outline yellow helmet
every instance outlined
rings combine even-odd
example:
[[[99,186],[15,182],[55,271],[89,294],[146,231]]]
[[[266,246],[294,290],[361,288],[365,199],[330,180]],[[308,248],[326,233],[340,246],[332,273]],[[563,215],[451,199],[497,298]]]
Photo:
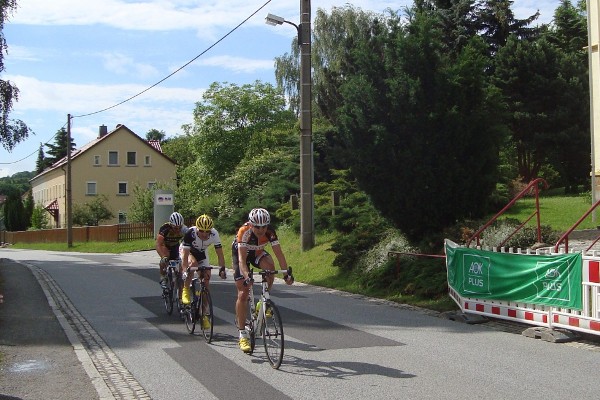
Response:
[[[197,218],[195,225],[196,225],[197,229],[204,231],[208,231],[212,229],[213,227],[213,220],[208,215],[204,214]]]

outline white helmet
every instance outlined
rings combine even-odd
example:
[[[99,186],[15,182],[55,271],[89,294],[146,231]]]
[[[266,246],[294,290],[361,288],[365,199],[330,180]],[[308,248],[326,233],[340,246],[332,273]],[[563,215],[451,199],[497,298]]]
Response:
[[[181,214],[177,212],[173,212],[170,217],[169,220],[172,225],[177,226],[181,226],[184,224],[184,220],[182,215]]]
[[[249,214],[249,222],[253,224],[251,225],[258,226],[265,226],[269,224],[270,222],[270,217],[269,213],[266,209],[262,208],[256,208],[252,210],[251,210]]]

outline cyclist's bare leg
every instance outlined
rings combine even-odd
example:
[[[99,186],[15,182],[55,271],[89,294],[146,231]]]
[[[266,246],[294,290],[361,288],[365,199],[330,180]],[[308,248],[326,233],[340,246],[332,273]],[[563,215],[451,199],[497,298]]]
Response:
[[[249,287],[244,285],[244,280],[240,279],[235,281],[236,286],[237,290],[236,308],[236,312],[237,326],[240,331],[245,329],[245,324],[246,316],[248,312],[248,305]]]
[[[162,279],[166,274],[167,262],[163,261],[162,257],[161,260],[159,262],[159,268],[160,278]]]
[[[191,284],[194,275],[193,271],[191,271],[186,274],[185,282],[184,283],[184,287],[189,287]],[[192,268],[198,267],[198,262],[193,255],[190,254],[188,260],[188,265],[191,269]]]

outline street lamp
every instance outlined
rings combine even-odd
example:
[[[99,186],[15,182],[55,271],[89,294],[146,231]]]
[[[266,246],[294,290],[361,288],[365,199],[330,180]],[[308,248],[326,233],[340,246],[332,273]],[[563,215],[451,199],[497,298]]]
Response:
[[[265,20],[267,24],[275,26],[287,23],[296,27],[298,34],[298,44],[300,48],[300,143],[300,190],[301,244],[303,252],[314,247],[314,221],[313,217],[314,203],[314,188],[312,126],[311,99],[312,80],[311,75],[311,39],[310,16],[310,0],[301,0],[300,12],[301,16],[301,24],[297,25],[273,14],[268,14]]]

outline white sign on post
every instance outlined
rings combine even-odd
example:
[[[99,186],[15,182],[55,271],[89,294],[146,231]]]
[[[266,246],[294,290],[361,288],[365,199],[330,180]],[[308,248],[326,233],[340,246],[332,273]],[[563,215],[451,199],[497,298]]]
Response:
[[[173,191],[161,190],[156,190],[154,193],[154,231],[155,237],[163,223],[169,222],[169,218],[174,209],[174,195]]]

